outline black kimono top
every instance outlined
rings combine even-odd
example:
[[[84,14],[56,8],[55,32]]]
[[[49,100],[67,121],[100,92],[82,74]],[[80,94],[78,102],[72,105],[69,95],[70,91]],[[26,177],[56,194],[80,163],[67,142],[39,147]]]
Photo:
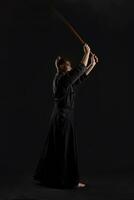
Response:
[[[86,67],[84,64],[80,63],[79,65],[70,71],[66,72],[67,73],[57,72],[53,80],[53,93],[54,103],[59,109],[66,108],[73,109],[74,107],[74,102],[76,89],[82,81],[86,79],[87,77],[86,72],[85,74],[86,68]]]

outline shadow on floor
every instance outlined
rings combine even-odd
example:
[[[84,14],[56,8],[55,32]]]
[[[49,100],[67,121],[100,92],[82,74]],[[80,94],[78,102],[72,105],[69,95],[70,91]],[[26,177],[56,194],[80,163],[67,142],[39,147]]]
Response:
[[[0,199],[5,200],[57,200],[55,199],[62,200],[116,200],[123,199],[130,200],[130,199],[134,200],[134,174],[128,174],[130,173],[122,174],[102,174],[102,173],[95,176],[89,177],[91,178],[86,178],[88,181],[87,187],[83,189],[62,189],[48,188],[38,184],[34,182],[32,177],[31,174],[23,174],[22,171],[21,172],[17,172],[14,174],[1,177],[0,183],[1,189],[1,194]]]

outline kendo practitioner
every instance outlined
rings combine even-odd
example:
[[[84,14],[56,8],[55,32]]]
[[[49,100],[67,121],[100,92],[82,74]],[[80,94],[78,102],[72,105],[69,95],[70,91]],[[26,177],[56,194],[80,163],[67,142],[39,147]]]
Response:
[[[88,66],[88,62],[90,54],[90,48],[86,42],[83,46],[84,51],[84,55],[81,61],[77,67],[72,68],[71,63],[68,59],[64,59],[63,57],[58,56],[55,61],[55,65],[57,70],[53,80],[53,96],[54,104],[49,123],[48,133],[44,143],[43,149],[37,166],[33,176],[34,180],[39,181],[39,184],[42,184],[47,187],[56,188],[62,188],[67,189],[84,187],[87,185],[82,181],[80,181],[79,171],[78,164],[78,156],[77,137],[75,132],[74,121],[74,102],[76,90],[79,85],[83,81],[87,79],[87,76],[96,64],[98,59],[96,55],[92,54],[91,58],[91,62]]]

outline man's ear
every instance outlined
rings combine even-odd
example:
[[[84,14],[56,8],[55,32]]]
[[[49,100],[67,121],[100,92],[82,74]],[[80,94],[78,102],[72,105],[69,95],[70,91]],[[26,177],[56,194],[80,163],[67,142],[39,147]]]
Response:
[[[62,69],[65,67],[62,65],[60,65],[59,68]]]

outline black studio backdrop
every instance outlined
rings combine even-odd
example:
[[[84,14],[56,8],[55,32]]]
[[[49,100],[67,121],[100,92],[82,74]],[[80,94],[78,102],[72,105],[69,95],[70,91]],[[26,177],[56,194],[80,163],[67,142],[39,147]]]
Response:
[[[53,104],[52,93],[52,80],[56,71],[54,61],[57,55],[62,55],[67,57],[71,61],[73,66],[77,66],[83,55],[83,47],[79,41],[51,10],[49,4],[52,2],[37,0],[33,0],[22,1],[12,0],[1,5],[1,42],[0,52],[1,62],[1,71],[0,75],[1,79],[1,126],[0,142],[1,154],[0,165],[2,169],[1,172],[6,174],[14,170],[32,171],[36,165],[42,149],[43,141],[47,134],[49,117],[51,113]],[[99,171],[118,171],[133,170],[134,165],[133,152],[134,154],[133,139],[133,135],[128,126],[128,68],[133,64],[131,59],[133,47],[132,43],[134,32],[132,28],[133,20],[133,1],[119,0],[103,0],[99,1],[95,0],[71,1],[53,1],[56,8],[71,22],[98,57],[99,62],[89,76],[88,80],[82,84],[77,92],[75,110],[75,120],[78,138],[79,150],[79,163],[82,174],[89,174]]]

